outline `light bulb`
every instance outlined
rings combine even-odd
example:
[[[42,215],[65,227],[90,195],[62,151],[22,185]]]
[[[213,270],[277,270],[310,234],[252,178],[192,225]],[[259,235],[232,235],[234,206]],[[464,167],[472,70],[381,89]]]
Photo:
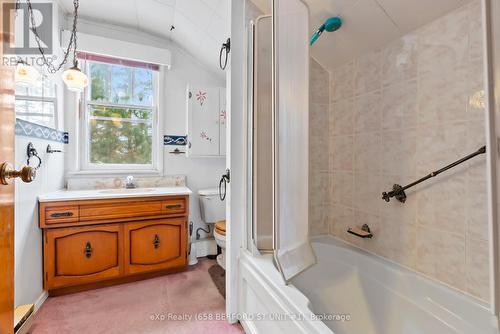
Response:
[[[68,90],[76,92],[82,92],[84,88],[88,85],[88,80],[87,75],[80,71],[80,70],[76,65],[63,72],[62,78],[66,85]]]
[[[16,67],[15,76],[15,80],[16,84],[23,86],[30,87],[35,86],[40,77],[40,74],[37,69],[32,66],[26,64],[22,62],[19,62]]]

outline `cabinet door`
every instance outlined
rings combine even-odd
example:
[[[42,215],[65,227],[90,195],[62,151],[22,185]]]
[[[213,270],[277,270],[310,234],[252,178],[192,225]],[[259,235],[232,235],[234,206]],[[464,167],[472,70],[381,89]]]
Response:
[[[154,220],[134,223],[129,223],[125,225],[125,270],[126,274],[130,274],[170,268],[182,267],[187,264],[187,243],[186,222],[185,218],[174,218],[170,219]]]
[[[119,225],[102,225],[98,226],[75,227],[45,230],[44,257],[45,275],[45,287],[49,289],[59,287],[98,281],[105,279],[118,277],[121,273],[121,234]]]
[[[203,88],[189,87],[187,100],[188,108],[188,145],[187,152],[188,156],[219,156],[220,131],[219,126],[219,106],[220,92],[218,87]]]

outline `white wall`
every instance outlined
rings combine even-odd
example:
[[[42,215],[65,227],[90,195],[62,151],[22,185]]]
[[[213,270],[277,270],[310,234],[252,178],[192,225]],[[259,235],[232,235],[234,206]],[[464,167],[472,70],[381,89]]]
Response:
[[[217,73],[210,71],[203,67],[199,61],[170,41],[159,37],[122,27],[82,20],[79,24],[79,31],[84,33],[107,37],[139,44],[168,48],[172,53],[172,65],[170,70],[165,70],[164,81],[160,88],[160,105],[164,126],[161,136],[166,135],[186,135],[187,129],[186,88],[189,85],[225,87],[224,72]],[[209,188],[218,186],[219,179],[225,169],[225,158],[188,158],[183,155],[174,155],[167,152],[174,150],[177,146],[161,146],[164,151],[164,158],[163,175],[183,174],[187,176],[187,185],[193,192],[190,201],[190,219],[195,223],[195,227],[206,227],[201,221],[199,209],[197,191],[204,188]],[[71,151],[66,159],[67,171],[71,173],[71,177],[81,177],[73,173],[78,172],[79,164],[76,152],[76,142],[78,129],[75,108],[77,102],[74,94],[67,92],[66,107],[68,111],[67,115],[66,128],[69,133]],[[110,173],[105,176],[115,176]],[[179,147],[182,151],[185,147]]]
[[[16,135],[15,148],[15,168],[26,164],[27,155],[26,150],[28,143],[32,142],[42,159],[43,163],[34,181],[28,184],[16,181],[15,206],[15,306],[36,302],[43,293],[43,279],[42,236],[41,229],[38,228],[38,203],[37,198],[39,194],[58,190],[64,187],[64,154],[60,153],[52,154],[45,153],[48,143],[55,149],[66,150],[67,145],[57,142]],[[57,85],[58,111],[56,128],[63,131],[64,117],[64,85],[59,72],[48,77]],[[58,27],[59,9],[55,4],[53,16],[54,20],[53,25],[56,32]],[[58,34],[54,33],[54,52],[59,52]],[[58,58],[61,59],[60,52]]]
[[[64,154],[60,153],[50,154],[44,153],[48,144],[54,149],[64,150],[66,145],[56,142],[21,136],[16,136],[16,167],[26,164],[26,148],[29,142],[33,143],[41,157],[43,162],[35,180],[31,183],[16,182],[15,207],[15,306],[35,302],[43,292],[42,234],[38,224],[38,203],[37,198],[39,194],[58,190],[64,188]]]
[[[225,82],[207,71],[189,57],[187,57],[180,52],[173,53],[172,69],[165,72],[165,81],[162,91],[164,95],[164,134],[185,135],[187,127],[186,88],[188,84],[200,86],[214,86],[225,87]],[[225,158],[197,158],[180,155],[168,154],[176,147],[170,146],[164,146],[164,171],[165,175],[183,174],[187,176],[187,185],[194,193],[190,198],[190,218],[194,223],[195,229],[200,226],[205,228],[201,221],[197,192],[199,189],[217,187],[221,176],[225,170]],[[202,238],[205,233],[201,232]]]

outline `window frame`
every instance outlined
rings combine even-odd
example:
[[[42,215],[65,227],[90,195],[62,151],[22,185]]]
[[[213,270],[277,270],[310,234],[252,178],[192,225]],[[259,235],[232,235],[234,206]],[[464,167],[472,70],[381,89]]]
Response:
[[[158,174],[162,172],[163,151],[160,146],[160,136],[161,132],[159,87],[162,75],[162,67],[158,70],[152,70],[153,76],[152,80],[153,88],[153,103],[152,107],[138,105],[124,104],[120,104],[105,102],[94,102],[90,100],[91,87],[91,83],[85,88],[79,105],[80,131],[82,138],[80,145],[80,150],[81,171],[98,173],[107,172],[112,172],[117,173],[122,172],[151,173]],[[117,107],[121,108],[144,109],[151,109],[152,139],[152,160],[150,164],[98,164],[90,162],[90,115],[89,111],[92,106]],[[91,82],[90,73],[90,63],[99,63],[112,66],[114,64],[92,60],[81,59],[80,62],[84,71],[88,76]],[[117,64],[116,66],[133,67],[124,65]]]
[[[20,117],[19,118],[25,121],[37,124],[51,128],[58,129],[58,93],[57,84],[50,80],[50,82],[54,87],[54,97],[48,97],[43,95],[43,85],[45,80],[48,80],[46,76],[42,74],[40,80],[42,83],[42,96],[27,95],[23,95],[15,94],[15,101],[30,101],[46,103],[52,103],[54,108],[53,116],[53,127],[46,124],[40,124],[36,122],[30,121]],[[38,116],[41,114],[35,113],[24,113],[18,114],[16,107],[15,113],[16,119],[19,116]]]

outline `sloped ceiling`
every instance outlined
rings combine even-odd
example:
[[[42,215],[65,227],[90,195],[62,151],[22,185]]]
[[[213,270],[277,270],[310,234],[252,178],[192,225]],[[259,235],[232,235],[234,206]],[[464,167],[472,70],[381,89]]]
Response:
[[[330,70],[370,50],[384,45],[397,38],[424,25],[471,1],[469,0],[303,0],[308,4],[310,11],[310,31],[311,35],[330,16],[340,16],[343,20],[343,27],[335,33],[324,33],[311,49],[312,56],[327,69]],[[270,0],[252,0],[264,13],[269,11]]]
[[[345,25],[336,33],[325,33],[311,49],[312,56],[327,69],[330,70],[367,51],[385,44],[471,1],[469,0],[303,0],[308,4],[310,11],[310,33],[314,31],[330,16],[341,16]],[[218,60],[220,46],[228,36],[225,29],[227,20],[227,0],[81,0],[79,12],[81,17],[90,21],[104,22],[135,29],[174,41],[184,49],[213,71],[218,71]],[[251,0],[265,12],[269,12],[271,0]],[[72,12],[72,0],[57,0],[68,13]],[[171,32],[171,25],[176,28]]]
[[[115,25],[130,28],[162,38],[174,41],[179,46],[197,59],[212,71],[220,71],[218,67],[220,46],[227,38],[226,30],[227,4],[228,0],[80,0],[79,17],[85,20]],[[56,0],[65,12],[73,13],[73,0]],[[171,30],[172,25],[176,28]]]

